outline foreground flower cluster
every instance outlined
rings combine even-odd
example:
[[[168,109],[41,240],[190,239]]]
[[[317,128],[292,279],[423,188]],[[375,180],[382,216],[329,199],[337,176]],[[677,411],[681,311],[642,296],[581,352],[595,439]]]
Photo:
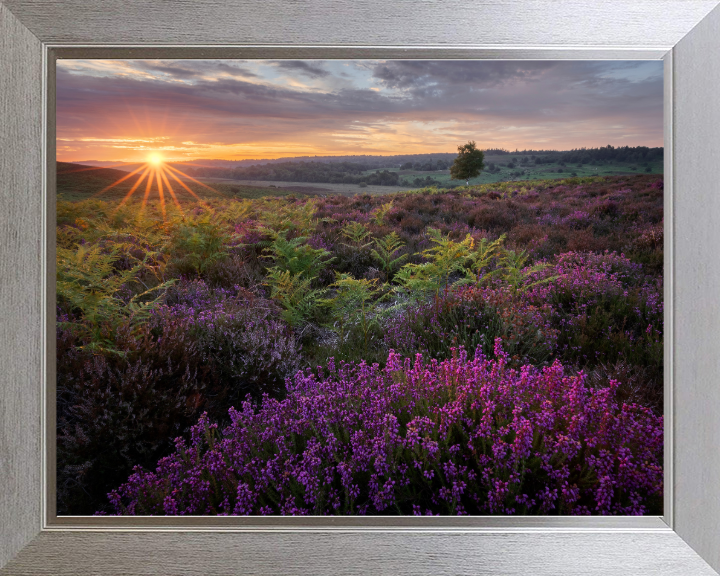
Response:
[[[663,488],[663,420],[638,404],[621,404],[616,400],[617,381],[604,388],[591,389],[583,373],[570,377],[558,360],[550,367],[511,369],[499,339],[495,341],[494,360],[487,359],[479,349],[471,361],[461,347],[449,360],[424,362],[418,353],[414,362],[391,351],[385,368],[348,363],[336,368],[332,361],[316,374],[299,372],[288,386],[287,396],[280,401],[266,396],[258,407],[244,401],[240,410],[230,409],[231,425],[221,431],[204,416],[192,429],[190,444],[178,437],[175,453],[160,460],[154,473],[137,468],[127,482],[108,495],[117,514],[293,514],[636,514],[660,513]]]

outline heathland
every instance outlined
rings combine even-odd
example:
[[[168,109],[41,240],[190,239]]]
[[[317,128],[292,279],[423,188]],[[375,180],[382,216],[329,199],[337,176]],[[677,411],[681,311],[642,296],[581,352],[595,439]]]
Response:
[[[449,169],[456,155],[444,153],[394,156],[352,156],[287,158],[252,161],[201,160],[188,164],[176,164],[188,175],[207,182],[213,182],[223,193],[245,198],[296,192],[323,195],[333,194],[352,195],[359,193],[382,194],[428,186],[451,189],[463,183],[451,179]],[[496,149],[485,150],[485,170],[469,181],[472,185],[500,182],[573,177],[651,174],[663,174],[663,148],[605,146],[600,148],[563,151],[529,150],[511,152],[506,150]],[[93,188],[83,174],[72,176],[73,165],[61,163],[63,173],[58,182],[58,190],[76,198],[84,190],[93,193],[102,188]],[[97,180],[126,175],[120,170],[109,169],[92,177]],[[140,164],[131,164],[121,167],[127,171],[134,170]],[[126,190],[131,186],[133,179],[127,179]]]
[[[260,186],[190,181],[162,203],[154,186],[125,201],[132,179],[98,195],[124,173],[59,166],[57,220],[57,400],[58,508],[60,514],[473,514],[658,514],[662,512],[663,236],[663,180],[655,174],[534,179],[374,193],[343,194]]]

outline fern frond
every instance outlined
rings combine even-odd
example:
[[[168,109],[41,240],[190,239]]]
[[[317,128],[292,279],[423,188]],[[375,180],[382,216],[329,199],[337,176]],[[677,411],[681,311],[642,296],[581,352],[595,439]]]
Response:
[[[371,245],[371,242],[364,243],[370,234],[370,233],[362,222],[349,222],[341,230],[342,235],[350,241],[350,245],[346,243],[343,245],[360,250],[364,249]]]
[[[371,221],[377,225],[381,226],[385,223],[385,219],[387,215],[393,207],[393,201],[382,205],[375,210],[372,214]]]
[[[372,256],[381,263],[382,268],[389,280],[395,268],[399,266],[408,256],[406,253],[396,257],[397,252],[404,247],[404,243],[394,231],[383,238],[375,238],[374,241],[376,248],[370,251]]]
[[[289,324],[294,327],[301,325],[311,316],[320,303],[325,289],[311,289],[312,278],[303,277],[301,273],[295,274],[288,270],[282,270],[278,267],[268,269],[267,282],[271,289],[271,298],[280,304],[282,308],[281,316]]]
[[[306,244],[307,238],[302,236],[287,240],[286,232],[276,233],[275,238],[264,251],[274,262],[276,268],[289,272],[294,275],[301,275],[305,278],[313,278],[335,258],[328,258],[331,253],[322,248],[316,249]]]

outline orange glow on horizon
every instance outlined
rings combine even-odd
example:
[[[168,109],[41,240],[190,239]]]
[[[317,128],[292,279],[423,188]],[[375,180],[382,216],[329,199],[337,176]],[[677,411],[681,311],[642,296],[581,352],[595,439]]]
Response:
[[[153,152],[149,154],[147,159],[149,163],[155,166],[159,166],[164,163],[164,159],[162,155],[158,152]]]

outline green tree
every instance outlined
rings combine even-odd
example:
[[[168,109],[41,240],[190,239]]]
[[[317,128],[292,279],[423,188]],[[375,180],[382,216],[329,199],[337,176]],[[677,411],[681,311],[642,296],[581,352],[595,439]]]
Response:
[[[458,146],[458,155],[450,169],[451,180],[460,180],[465,179],[468,186],[469,184],[469,179],[478,176],[484,168],[484,155],[482,151],[477,149],[474,140],[462,146]]]

